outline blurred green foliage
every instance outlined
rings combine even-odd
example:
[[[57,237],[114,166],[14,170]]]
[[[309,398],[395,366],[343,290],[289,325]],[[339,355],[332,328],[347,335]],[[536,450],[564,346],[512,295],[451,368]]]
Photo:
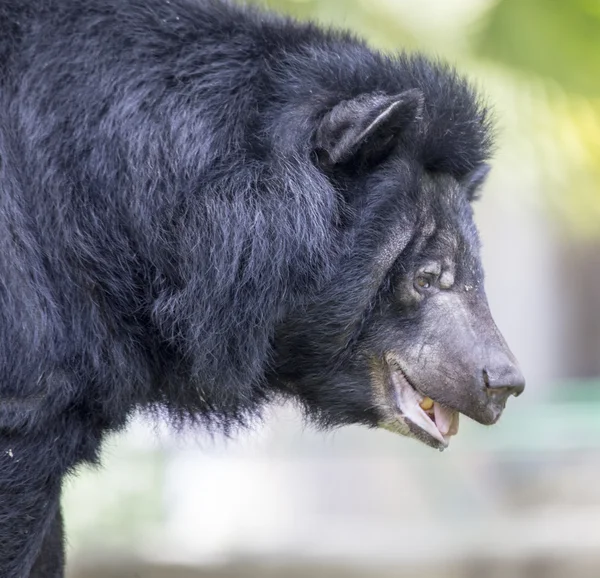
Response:
[[[493,5],[483,19],[484,23],[472,47],[475,55],[512,69],[514,73],[525,77],[523,92],[527,96],[528,86],[543,87],[535,96],[540,106],[530,114],[534,122],[533,140],[538,143],[539,170],[548,177],[544,184],[553,207],[570,227],[570,231],[586,236],[600,236],[600,0],[500,0]]]
[[[594,97],[600,97],[600,0],[502,0],[492,8],[486,18],[487,24],[476,45],[477,52],[524,71],[542,75],[554,79],[567,90]]]
[[[351,29],[358,31],[382,48],[397,49],[399,45],[413,46],[417,43],[410,31],[397,19],[382,18],[381,10],[369,9],[368,4],[361,0],[254,0],[254,3],[288,14],[300,19],[317,21],[323,24]],[[375,0],[374,5],[378,5]]]
[[[501,134],[500,151],[509,150],[504,160],[515,179],[514,190],[521,195],[526,187],[538,194],[570,234],[589,236],[600,234],[600,0],[247,0],[300,18],[351,29],[365,37],[376,47],[388,50],[417,49],[449,60],[476,80],[496,110]],[[528,177],[517,183],[520,174]]]

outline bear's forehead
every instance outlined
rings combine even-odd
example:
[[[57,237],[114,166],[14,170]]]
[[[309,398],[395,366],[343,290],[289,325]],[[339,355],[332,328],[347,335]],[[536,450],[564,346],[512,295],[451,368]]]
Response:
[[[438,260],[447,267],[460,272],[468,272],[470,277],[478,277],[482,276],[480,260],[480,243],[471,205],[459,182],[447,175],[424,176],[422,180],[421,201],[418,205],[417,225],[414,234],[420,241],[414,244],[415,249],[414,258],[419,260],[428,258]]]

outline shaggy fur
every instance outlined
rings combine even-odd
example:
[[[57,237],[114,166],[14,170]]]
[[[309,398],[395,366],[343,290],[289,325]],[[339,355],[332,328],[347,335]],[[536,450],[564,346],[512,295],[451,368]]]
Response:
[[[225,430],[257,413],[263,404],[279,394],[299,396],[315,418],[331,426],[352,421],[375,425],[364,391],[340,410],[339,384],[305,396],[290,384],[311,351],[293,344],[289,335],[318,295],[328,323],[312,347],[339,363],[359,337],[361,324],[374,306],[373,271],[389,230],[399,223],[415,228],[424,206],[444,214],[437,200],[418,195],[421,174],[445,174],[461,180],[488,156],[490,142],[487,118],[468,85],[449,68],[419,56],[382,56],[351,36],[210,0],[0,0],[0,576],[25,578],[56,515],[62,477],[80,462],[95,461],[105,433],[122,428],[135,408],[167,408],[175,420],[188,417]],[[366,159],[341,168],[328,165],[315,147],[315,128],[335,105],[367,93],[393,95],[417,88],[423,96],[420,116],[403,131],[379,171],[380,159]],[[352,328],[343,339],[331,342],[331,328]],[[44,577],[62,576],[59,563]]]

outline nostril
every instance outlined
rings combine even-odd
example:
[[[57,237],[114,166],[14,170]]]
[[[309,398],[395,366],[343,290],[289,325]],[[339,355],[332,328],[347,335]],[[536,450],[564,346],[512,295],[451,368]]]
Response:
[[[525,386],[525,381],[519,369],[515,367],[510,367],[498,372],[492,377],[487,369],[483,369],[482,373],[484,386],[489,395],[500,396],[507,398],[511,395],[517,397],[523,393]]]
[[[489,374],[488,373],[486,369],[484,369],[482,373],[483,375],[483,379],[484,385],[486,388],[490,388]]]

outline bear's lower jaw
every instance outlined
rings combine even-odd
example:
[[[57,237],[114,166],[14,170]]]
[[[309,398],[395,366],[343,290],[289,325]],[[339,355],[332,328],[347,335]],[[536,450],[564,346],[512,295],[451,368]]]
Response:
[[[386,356],[388,387],[386,386],[388,402],[384,419],[379,423],[380,427],[399,434],[415,438],[432,447],[442,450],[448,447],[451,436],[458,434],[459,422],[459,412],[443,405],[419,393],[407,378],[395,358]]]

